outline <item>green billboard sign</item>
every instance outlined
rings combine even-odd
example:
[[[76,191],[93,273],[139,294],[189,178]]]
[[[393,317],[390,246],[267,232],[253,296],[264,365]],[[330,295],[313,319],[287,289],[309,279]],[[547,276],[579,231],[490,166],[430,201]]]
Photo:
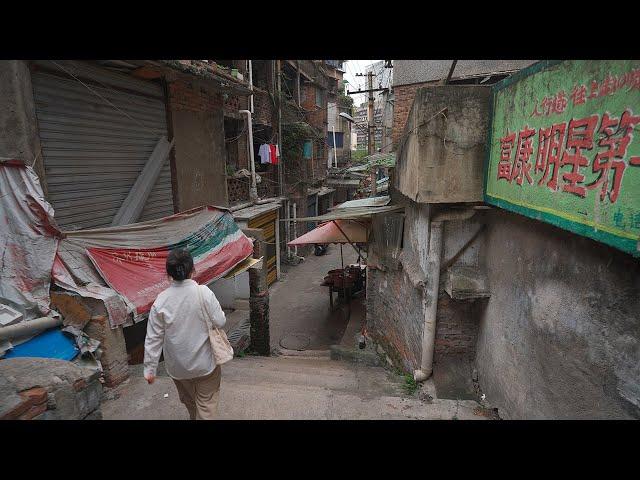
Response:
[[[492,97],[492,118],[485,171],[484,197],[487,203],[546,222],[610,245],[638,257],[640,251],[640,61],[617,61],[545,61],[537,63],[495,85]]]

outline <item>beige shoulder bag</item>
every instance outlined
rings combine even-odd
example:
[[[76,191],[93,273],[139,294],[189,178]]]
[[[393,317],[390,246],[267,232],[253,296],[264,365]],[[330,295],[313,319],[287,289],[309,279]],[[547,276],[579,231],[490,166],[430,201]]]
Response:
[[[217,365],[223,364],[231,360],[234,356],[234,352],[225,332],[221,329],[215,326],[212,321],[205,303],[202,297],[202,285],[198,285],[198,296],[204,319],[208,329],[209,338],[213,353],[214,358]]]

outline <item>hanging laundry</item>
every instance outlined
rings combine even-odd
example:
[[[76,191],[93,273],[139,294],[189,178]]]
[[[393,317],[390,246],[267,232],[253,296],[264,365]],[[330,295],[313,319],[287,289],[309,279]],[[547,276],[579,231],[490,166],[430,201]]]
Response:
[[[271,161],[270,163],[275,164],[279,163],[278,162],[276,146],[277,145],[271,144],[268,146],[270,147]]]
[[[303,150],[303,158],[308,159],[312,158],[312,142],[309,140],[304,143]]]
[[[258,155],[260,156],[261,160],[260,164],[266,164],[271,163],[271,152],[270,145],[268,144],[263,144],[259,146],[259,151]]]

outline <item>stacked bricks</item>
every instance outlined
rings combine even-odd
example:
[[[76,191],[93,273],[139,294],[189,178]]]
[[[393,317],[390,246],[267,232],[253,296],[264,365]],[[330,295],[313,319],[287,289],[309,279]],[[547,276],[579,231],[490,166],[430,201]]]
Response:
[[[475,357],[476,347],[479,325],[479,317],[478,310],[483,300],[469,301],[453,301],[445,291],[441,290],[439,294],[436,327],[435,350],[434,357],[437,361],[440,356],[461,355],[472,361]]]
[[[21,401],[14,406],[14,407],[0,413],[0,420],[30,420],[44,413],[47,409],[48,392],[43,387],[36,387],[18,393]]]
[[[236,203],[240,203],[249,200],[250,180],[248,179],[239,179],[228,177],[227,179],[228,195],[230,204]]]
[[[383,272],[371,266],[368,270],[367,289],[367,322],[369,333],[376,343],[380,344],[395,363],[408,371],[412,371],[419,366],[422,348],[421,344],[424,323],[423,290],[414,286],[404,271],[390,268]],[[442,288],[439,292],[434,357],[435,361],[446,356],[461,356],[472,361],[475,357],[479,323],[479,310],[483,300],[473,302],[452,300]]]
[[[169,83],[169,103],[171,111],[184,111],[203,112],[212,111],[223,108],[223,101],[222,94],[203,87],[198,81],[192,80],[183,80],[179,79]]]
[[[38,358],[11,358],[0,361],[0,420],[38,420],[61,419],[65,420],[86,419],[101,419],[100,405],[102,397],[102,385],[99,379],[99,371],[80,367],[71,362],[56,359]]]
[[[90,337],[99,341],[102,352],[100,359],[104,372],[105,384],[111,388],[121,383],[129,377],[128,356],[123,331],[123,327],[111,328],[106,309],[102,301],[95,299],[82,297],[74,293],[65,291],[51,292],[51,306],[63,316],[65,325],[71,325],[83,330]]]
[[[403,271],[389,268],[384,272],[370,266],[367,270],[367,290],[366,294],[367,314],[367,333],[376,343],[380,344],[395,365],[400,366],[407,371],[412,371],[419,366],[421,352],[422,330],[424,321],[422,299],[422,289],[413,286]]]
[[[244,109],[241,106],[241,102],[239,97],[235,96],[223,95],[223,108],[225,114],[236,114],[239,110]]]
[[[253,123],[272,126],[274,122],[274,118],[275,106],[268,92],[254,87],[254,104]]]
[[[124,381],[129,377],[129,372],[128,357],[124,335],[122,326],[111,328],[110,322],[106,313],[102,315],[93,316],[85,329],[85,333],[90,337],[100,341],[100,347],[102,350],[102,355],[100,359],[103,369],[105,384],[108,387],[113,387],[118,385]]]
[[[427,83],[419,83],[417,84],[393,86],[394,100],[393,118],[392,139],[395,151],[398,147],[403,135],[405,126],[407,122],[417,90],[422,87],[430,84]]]

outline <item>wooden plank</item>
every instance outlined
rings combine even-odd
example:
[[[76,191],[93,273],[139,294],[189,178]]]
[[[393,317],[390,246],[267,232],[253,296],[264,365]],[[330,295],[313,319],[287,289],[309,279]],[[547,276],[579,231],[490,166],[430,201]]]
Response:
[[[127,196],[121,205],[112,222],[111,226],[125,225],[134,223],[138,220],[144,209],[145,204],[161,172],[167,157],[173,145],[173,139],[170,144],[166,137],[162,136],[156,145],[152,153]]]

